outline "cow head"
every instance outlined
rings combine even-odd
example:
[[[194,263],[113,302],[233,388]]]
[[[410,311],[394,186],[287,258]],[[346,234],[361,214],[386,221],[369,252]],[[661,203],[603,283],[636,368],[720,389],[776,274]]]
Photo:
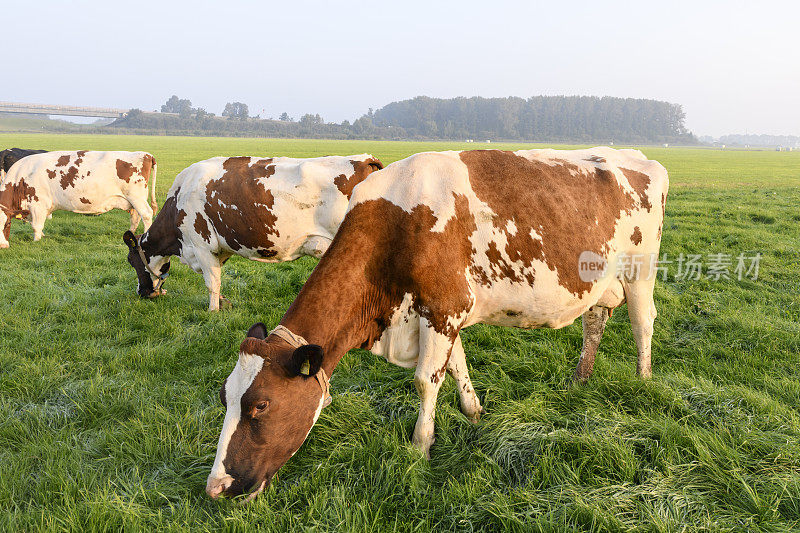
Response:
[[[266,342],[267,332],[265,326],[259,323],[250,328],[241,346],[237,364],[220,389],[220,400],[227,409],[213,467],[207,481],[206,491],[212,499],[224,494],[232,497],[252,490],[248,500],[252,499],[267,486],[278,469],[290,459],[303,443],[320,414],[328,395],[316,377],[321,368],[323,356],[322,348],[315,345],[306,345],[296,348],[273,335]]]
[[[154,298],[165,293],[161,286],[169,271],[170,267],[169,257],[161,256],[156,256],[148,257],[141,247],[141,236],[137,237],[130,231],[126,231],[123,236],[123,240],[129,249],[127,259],[129,263],[135,270],[138,278],[137,289],[138,295],[143,298]],[[142,259],[142,256],[147,261],[147,265]]]
[[[11,220],[15,218],[20,219],[30,219],[30,212],[27,210],[12,210],[0,205],[0,249],[9,247],[10,233]]]

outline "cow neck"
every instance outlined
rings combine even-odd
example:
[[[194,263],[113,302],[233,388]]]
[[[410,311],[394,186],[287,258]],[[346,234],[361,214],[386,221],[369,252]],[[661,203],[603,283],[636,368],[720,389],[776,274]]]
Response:
[[[4,184],[0,183],[0,205],[7,210],[12,211],[16,210],[20,208],[19,202],[15,202],[16,195],[15,194],[17,188],[15,184],[7,183]]]
[[[139,241],[140,247],[148,261],[155,256],[159,256],[166,257],[180,254],[181,248],[179,239],[180,237],[180,231],[177,227],[174,214],[169,213],[169,207],[166,203],[164,208],[159,212],[148,231],[144,232]]]
[[[295,334],[305,338],[309,343],[321,346],[324,353],[323,366],[329,377],[343,356],[351,349],[359,347],[369,348],[380,335],[390,308],[388,298],[382,297],[380,291],[366,280],[364,273],[367,261],[365,250],[350,249],[335,240],[331,248],[317,266],[284,316],[280,323]]]

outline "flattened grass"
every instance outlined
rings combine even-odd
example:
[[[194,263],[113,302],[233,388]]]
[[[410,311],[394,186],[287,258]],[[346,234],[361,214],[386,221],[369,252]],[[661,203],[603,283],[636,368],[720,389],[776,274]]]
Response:
[[[316,264],[309,258],[286,264],[262,265],[234,258],[224,268],[223,287],[235,308],[215,315],[205,311],[207,296],[201,277],[175,261],[164,298],[146,302],[135,297],[135,277],[126,262],[122,236],[128,216],[120,211],[93,218],[59,212],[46,224],[44,241],[33,244],[30,227],[13,224],[11,247],[0,255],[0,530],[323,530],[718,531],[745,530],[786,531],[800,526],[800,179],[800,154],[645,148],[643,152],[666,165],[672,178],[662,250],[672,259],[683,253],[762,254],[759,280],[658,282],[653,380],[644,382],[634,377],[635,349],[625,310],[614,312],[601,345],[594,377],[583,387],[569,385],[581,342],[580,323],[557,331],[528,331],[477,325],[463,332],[472,379],[488,413],[474,426],[459,412],[456,388],[448,378],[438,401],[436,443],[429,463],[409,446],[418,406],[410,372],[357,349],[345,357],[333,377],[334,401],[268,491],[250,506],[207,500],[203,491],[224,414],[216,391],[233,366],[243,334],[254,321],[276,324]],[[251,154],[305,156],[370,152],[387,163],[418,151],[479,146],[465,144],[99,136],[0,135],[2,145],[56,149],[145,149],[159,160],[159,203],[176,173],[192,162],[215,155]],[[492,145],[506,150],[524,145]]]

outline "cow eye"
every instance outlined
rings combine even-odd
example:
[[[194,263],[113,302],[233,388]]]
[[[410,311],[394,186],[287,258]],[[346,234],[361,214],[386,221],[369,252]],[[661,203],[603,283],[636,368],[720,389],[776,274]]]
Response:
[[[258,416],[266,411],[269,405],[269,401],[265,400],[264,400],[255,404],[253,408],[253,416]]]

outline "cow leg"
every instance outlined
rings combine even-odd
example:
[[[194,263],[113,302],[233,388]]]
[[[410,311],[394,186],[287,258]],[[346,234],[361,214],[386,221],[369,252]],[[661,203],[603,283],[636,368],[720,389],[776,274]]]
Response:
[[[144,227],[144,231],[148,231],[153,219],[153,210],[147,202],[146,198],[142,200],[128,198],[128,200],[133,208],[141,219]],[[131,224],[133,227],[134,219],[133,212],[131,215]],[[136,225],[138,227],[138,219]],[[135,227],[134,228],[130,231],[134,231]]]
[[[209,253],[202,256],[198,256],[201,266],[202,272],[209,294],[209,311],[218,311],[220,307],[221,277],[221,265],[219,259],[215,256]]]
[[[457,337],[452,349],[451,355],[447,363],[447,372],[456,380],[458,389],[462,413],[466,416],[474,423],[478,422],[483,411],[468,374],[468,369],[461,339],[459,334]]]
[[[43,236],[43,229],[48,213],[40,210],[31,210],[31,225],[34,231],[34,242],[39,241]]]
[[[595,305],[585,312],[582,317],[583,329],[583,345],[580,357],[572,380],[584,383],[592,374],[596,355],[604,330],[607,321],[609,317],[609,312],[608,308]]]
[[[419,342],[420,346],[419,357],[415,375],[415,386],[420,398],[420,408],[413,435],[412,444],[420,450],[426,457],[430,459],[430,449],[435,439],[435,412],[437,396],[446,372],[450,355],[453,348],[453,340],[442,334],[436,332],[427,320],[423,318],[420,322]]]
[[[628,312],[638,352],[637,371],[638,375],[643,378],[651,378],[651,344],[654,321],[657,313],[654,303],[653,294],[655,279],[649,280],[635,280],[624,284],[626,298],[628,305]]]
[[[221,292],[221,281],[220,281],[219,304],[219,310],[227,310],[232,308],[233,306],[232,302],[224,296]],[[231,254],[218,254],[216,258],[221,268],[227,261],[231,256]]]
[[[137,229],[140,222],[141,217],[135,209],[132,208],[128,210],[130,217],[130,231],[135,234]]]

